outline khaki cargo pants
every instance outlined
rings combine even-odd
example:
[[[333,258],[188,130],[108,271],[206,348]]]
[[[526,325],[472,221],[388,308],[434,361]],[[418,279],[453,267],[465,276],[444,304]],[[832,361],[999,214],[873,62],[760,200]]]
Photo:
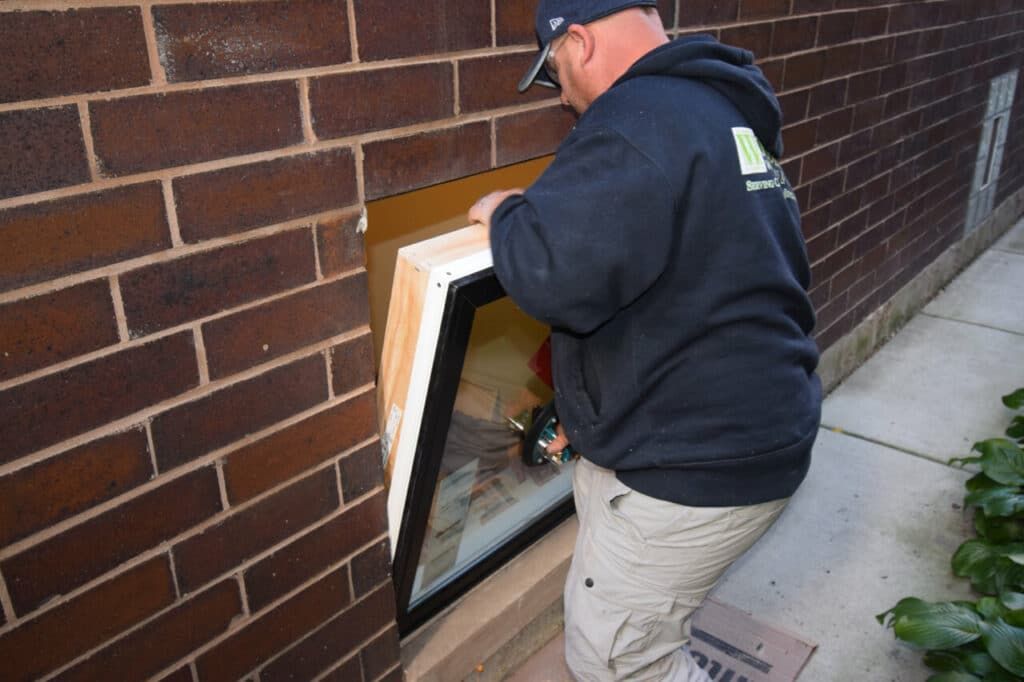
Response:
[[[688,654],[689,619],[727,568],[761,536],[780,515],[788,499],[744,507],[688,507],[659,500],[636,492],[617,480],[613,472],[579,458],[574,470],[574,494],[580,529],[564,592],[566,661],[577,680],[589,682],[616,680],[702,682],[709,679]]]

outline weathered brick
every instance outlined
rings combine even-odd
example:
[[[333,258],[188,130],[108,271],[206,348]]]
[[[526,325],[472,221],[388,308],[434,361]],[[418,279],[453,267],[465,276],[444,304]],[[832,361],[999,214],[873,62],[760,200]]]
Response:
[[[307,680],[328,669],[337,661],[346,657],[376,632],[394,620],[394,596],[390,585],[385,585],[335,618],[260,671],[260,681],[273,682],[280,680]]]
[[[119,339],[109,285],[106,280],[98,280],[52,293],[0,306],[0,381],[81,355],[117,343]]]
[[[174,549],[178,580],[183,591],[190,592],[251,557],[321,519],[339,506],[339,497],[333,469],[326,469],[289,486],[254,505],[230,516],[220,523],[176,545]]]
[[[115,497],[148,480],[153,473],[144,431],[135,429],[100,439],[16,472],[0,479],[0,499],[5,501],[0,507],[0,546],[4,546],[104,501]]]
[[[825,67],[826,57],[829,53],[823,49],[815,52],[801,54],[786,58],[783,90],[815,84],[822,79],[822,75]]]
[[[131,558],[185,531],[219,512],[221,507],[217,478],[212,466],[182,477],[123,504],[2,562],[2,568],[15,609],[21,615],[36,608],[49,598],[71,591]]]
[[[341,665],[334,669],[328,674],[321,678],[321,682],[363,682],[365,678],[362,676],[361,661],[359,655],[353,655]]]
[[[360,218],[360,211],[353,211],[337,217],[321,220],[316,228],[318,251],[322,273],[326,276],[336,275],[365,265],[364,239],[357,229]]]
[[[379,543],[365,550],[351,560],[351,565],[354,596],[357,600],[372,591],[382,584],[390,580],[391,556],[389,545],[389,541],[385,539]]]
[[[341,148],[314,154],[307,154],[178,178],[174,182],[174,193],[183,241],[194,243],[349,205],[357,201],[354,155],[349,148]]]
[[[36,679],[173,603],[175,595],[170,567],[166,556],[159,556],[136,567],[52,610],[0,636],[0,658],[4,663],[4,679],[20,681]]]
[[[0,103],[145,85],[151,80],[140,10],[136,7],[71,10],[59,12],[7,12],[0,14],[0,64],[4,64],[4,76],[0,81]]]
[[[740,5],[740,19],[744,19],[786,16],[789,12],[790,6],[790,0],[741,0]]]
[[[152,428],[158,466],[161,471],[166,471],[311,407],[327,398],[326,374],[322,356],[314,355],[223,389],[196,401],[179,406],[154,418]]]
[[[193,676],[189,665],[184,665],[166,676],[160,678],[159,682],[193,682]]]
[[[375,442],[346,457],[339,462],[342,484],[343,497],[346,502],[353,500],[369,492],[384,483],[381,461],[381,450],[379,442]]]
[[[0,463],[7,462],[120,418],[179,394],[199,384],[192,334],[184,333],[166,337],[148,344],[126,350],[0,392],[0,439],[4,446],[0,451]]]
[[[171,246],[170,235],[165,215],[164,201],[159,183],[146,183],[0,211],[0,231],[4,236],[4,255],[0,262],[0,290],[9,289],[147,254]]]
[[[364,146],[365,161],[366,191],[368,199],[380,198],[484,171],[490,167],[490,125],[486,122],[478,122],[454,128],[407,137],[370,143]]]
[[[320,580],[254,621],[197,659],[198,676],[205,682],[232,681],[240,679],[260,664],[318,626],[351,602],[347,565]]]
[[[790,156],[801,154],[814,147],[817,132],[818,120],[812,120],[788,127],[783,130],[784,147],[787,155]]]
[[[375,373],[374,367],[375,363],[372,339],[368,334],[335,346],[331,351],[332,365],[332,384],[335,395],[342,395],[374,381]]]
[[[679,7],[680,14],[679,21],[680,27],[712,24],[735,21],[739,11],[739,0],[683,0]]]
[[[392,627],[367,644],[360,653],[365,677],[371,680],[375,680],[400,662],[400,645],[397,628]]]
[[[575,124],[575,117],[560,105],[533,111],[525,112],[502,117],[496,119],[496,134],[497,162],[500,167],[553,153]]]
[[[386,529],[386,495],[383,491],[374,497],[348,510],[326,524],[284,547],[245,571],[245,580],[250,606],[254,611],[258,611],[278,598],[380,536]]]
[[[450,63],[435,63],[334,75],[311,79],[309,93],[314,130],[320,139],[343,137],[371,131],[393,128],[451,117],[454,113],[454,95],[453,68]]]
[[[365,61],[422,55],[487,47],[491,44],[489,3],[476,0],[395,0],[385,3],[374,0],[353,0],[360,58]],[[423,30],[423,27],[444,27],[445,30]]]
[[[238,582],[233,578],[224,581],[199,595],[183,603],[110,646],[94,654],[81,663],[59,675],[56,679],[62,682],[100,680],[115,671],[120,679],[147,679],[225,631],[234,618],[243,615]]]
[[[847,42],[853,38],[856,16],[860,12],[839,12],[822,16],[818,34],[818,45],[825,46]]]
[[[43,109],[17,110],[0,114],[0,199],[42,191],[89,181],[90,176],[78,111],[73,105]],[[4,15],[0,13],[0,28]]]
[[[276,0],[269,2],[252,2],[185,4],[153,7],[153,13],[160,59],[170,81],[189,81],[243,74],[269,72],[345,63],[351,60],[346,3],[342,0]]]
[[[834,110],[843,106],[846,102],[848,86],[847,80],[843,79],[828,82],[814,87],[811,91],[808,115],[812,117]]]
[[[551,99],[558,95],[555,91],[541,87],[533,87],[521,94],[517,90],[517,85],[522,76],[529,68],[535,59],[536,52],[508,55],[496,55],[459,61],[459,92],[460,108],[463,113],[469,113],[527,103],[544,99]]]
[[[300,143],[303,138],[300,116],[298,86],[293,82],[272,82],[123,98],[89,103],[96,153],[104,174],[114,176],[206,161],[278,148]]]
[[[368,290],[365,272],[315,288],[306,290],[242,312],[204,324],[203,330],[211,378],[226,376],[345,332],[366,323],[369,318]]]
[[[854,37],[861,38],[869,38],[884,35],[886,32],[889,15],[889,9],[885,7],[873,9],[862,9],[854,13],[853,20],[854,27],[853,32]]]
[[[505,0],[495,3],[495,19],[497,44],[501,46],[523,44],[536,44],[535,17],[536,3],[532,0]]]
[[[321,412],[230,454],[224,462],[225,484],[231,504],[239,504],[281,483],[338,455],[374,434],[376,430],[375,405],[372,392],[365,394]]]
[[[129,331],[133,338],[197,319],[305,284],[315,279],[315,258],[312,238],[308,229],[298,229],[141,268],[122,275],[120,280]]]
[[[771,40],[771,54],[775,55],[801,51],[809,48],[814,45],[818,21],[818,17],[810,16],[774,22],[774,30]]]

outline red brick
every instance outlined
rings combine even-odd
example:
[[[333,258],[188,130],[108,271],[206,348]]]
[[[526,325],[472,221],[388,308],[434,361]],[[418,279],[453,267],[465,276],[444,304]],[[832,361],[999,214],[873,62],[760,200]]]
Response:
[[[326,373],[322,356],[316,354],[223,389],[196,401],[179,406],[154,418],[152,428],[158,466],[161,471],[167,471],[311,407],[327,399]]]
[[[174,602],[175,594],[167,556],[159,556],[140,565],[5,634],[0,636],[0,660],[4,660],[4,675],[7,680],[26,680],[35,679],[75,658],[127,628],[149,617]]]
[[[854,111],[853,107],[848,107],[822,117],[819,122],[816,144],[824,144],[844,137],[850,133],[853,119]]]
[[[44,109],[20,110],[0,113],[0,179],[0,199],[42,191],[89,181],[90,177],[78,111],[74,105]]]
[[[225,482],[229,499],[232,504],[239,504],[338,455],[376,433],[376,413],[373,393],[369,392],[321,412],[228,455],[224,463]]]
[[[739,0],[683,0],[679,5],[680,14],[679,21],[680,27],[689,26],[696,26],[736,21],[739,10]]]
[[[341,476],[343,497],[346,502],[356,499],[384,483],[381,459],[381,449],[379,441],[375,441],[356,452],[351,454],[340,461],[339,465]]]
[[[144,551],[176,536],[219,512],[221,508],[217,475],[211,466],[184,476],[121,505],[2,562],[2,568],[15,609],[20,614],[30,612],[52,597],[69,592]]]
[[[0,262],[0,290],[9,289],[147,254],[171,246],[160,183],[147,183],[0,211],[0,231],[4,236],[4,255]]]
[[[397,628],[393,627],[386,631],[364,647],[360,655],[362,661],[364,673],[367,679],[374,680],[395,666],[400,663],[400,645]]]
[[[328,619],[351,602],[347,565],[332,573],[249,624],[198,658],[197,663],[199,678],[205,682],[232,681],[240,679],[259,665]]]
[[[199,384],[192,334],[185,333],[166,337],[143,346],[131,348],[0,392],[0,442],[5,443],[0,453],[0,463],[4,463],[120,418],[179,394]]]
[[[839,150],[839,143],[827,147],[819,149],[807,155],[803,161],[802,172],[800,184],[805,184],[811,181],[829,173],[836,169],[836,162]]]
[[[663,24],[667,28],[671,28],[675,25],[676,17],[676,0],[658,0],[657,8]]]
[[[822,16],[818,36],[818,45],[823,46],[833,45],[848,42],[853,38],[856,16],[860,12],[839,12]]]
[[[867,41],[862,44],[861,63],[861,69],[867,69],[879,68],[886,65],[890,62],[894,44],[894,39],[890,38],[880,38],[882,39]]]
[[[788,127],[783,130],[784,145],[785,151],[788,156],[792,156],[801,154],[813,148],[817,132],[818,120],[812,120],[792,126]]]
[[[453,68],[450,63],[435,63],[326,76],[310,80],[309,94],[314,130],[320,139],[343,137],[371,131],[398,127],[452,117],[454,113],[454,95]]]
[[[505,0],[495,3],[496,29],[497,46],[525,44],[536,45],[535,13],[536,5],[535,0]]]
[[[4,78],[0,80],[0,103],[145,85],[150,81],[149,65],[140,12],[137,7],[72,10],[60,12],[7,12],[0,15],[0,64],[4,64]]]
[[[720,37],[721,42],[749,50],[757,56],[768,56],[771,52],[773,29],[773,24],[768,22],[727,27],[721,30]]]
[[[339,497],[333,468],[312,475],[231,516],[200,534],[178,544],[174,548],[178,580],[183,591],[191,592],[258,553],[294,534],[329,514],[339,506]]]
[[[328,669],[336,662],[346,657],[375,633],[394,620],[394,596],[390,585],[386,585],[353,606],[271,663],[261,671],[260,678],[262,682],[275,682],[279,680],[307,680]]]
[[[398,666],[386,675],[378,679],[376,682],[404,682],[404,673],[402,667]]]
[[[183,240],[191,244],[350,205],[358,201],[354,155],[349,148],[341,148],[314,154],[307,154],[178,178],[174,182],[174,193]]]
[[[775,55],[801,51],[814,46],[818,23],[818,17],[810,16],[775,22],[773,36],[771,40],[771,54]]]
[[[363,682],[364,678],[362,674],[360,657],[357,655],[353,655],[344,663],[331,671],[329,674],[321,678],[321,682]]]
[[[500,167],[553,153],[575,124],[575,117],[561,105],[547,108],[496,118],[496,133],[497,162]]]
[[[193,676],[189,665],[186,665],[179,668],[165,677],[160,678],[159,682],[193,682]]]
[[[372,340],[368,334],[335,346],[331,351],[332,384],[335,395],[342,395],[374,381],[375,373],[375,364]]]
[[[827,56],[824,63],[823,78],[828,79],[835,78],[853,73],[860,69],[861,43],[853,43],[829,48],[824,52]]]
[[[747,19],[765,17],[779,17],[786,16],[789,12],[790,0],[741,0],[740,5],[740,19]]]
[[[479,0],[394,0],[384,3],[374,0],[353,0],[360,58],[364,61],[414,56],[487,47],[491,45],[490,20],[490,4]],[[424,30],[424,27],[444,27],[444,30]]]
[[[555,91],[541,87],[533,87],[521,94],[516,90],[519,81],[535,60],[536,52],[519,54],[507,55],[496,55],[464,60],[458,63],[459,77],[459,94],[460,108],[463,113],[469,113],[498,108],[512,106],[556,97]]]
[[[106,280],[98,280],[52,293],[0,306],[0,381],[53,364],[117,343],[119,339],[109,285]]]
[[[197,319],[296,287],[315,280],[315,260],[312,236],[308,229],[298,229],[137,269],[121,276],[121,287],[129,331],[134,338]]]
[[[824,12],[833,10],[834,0],[793,0],[793,13],[797,14],[815,12]]]
[[[366,323],[369,319],[369,300],[365,272],[342,280],[304,291],[206,324],[203,329],[211,377],[217,378],[229,375],[340,334]]]
[[[798,122],[804,120],[807,116],[807,110],[809,99],[809,90],[801,90],[787,93],[778,97],[779,103],[783,113],[783,119],[786,125]]]
[[[188,81],[236,75],[340,64],[351,60],[346,4],[341,0],[277,0],[269,2],[187,4],[153,7],[153,13],[160,59],[170,81]]]
[[[382,490],[378,495],[346,511],[326,524],[277,551],[245,571],[245,580],[250,606],[254,611],[260,610],[278,598],[382,535],[386,530],[386,495]]]
[[[121,679],[147,679],[228,629],[233,619],[243,614],[238,582],[232,577],[178,606],[67,671],[57,677],[61,682],[99,680],[104,679],[114,670]]]
[[[391,557],[388,540],[384,540],[379,543],[367,549],[352,559],[351,564],[354,598],[359,599],[364,595],[372,591],[384,583],[390,581]]]
[[[300,117],[298,87],[295,82],[274,82],[132,97],[89,103],[96,153],[104,174],[116,176],[264,151],[300,143],[303,139]]]
[[[822,50],[798,55],[787,58],[785,63],[784,90],[811,85],[821,80],[827,58],[830,52]]]
[[[842,107],[845,103],[847,95],[848,82],[844,79],[825,83],[812,88],[808,110],[808,116],[816,116]]]
[[[0,479],[0,498],[5,502],[0,508],[0,546],[4,546],[125,492],[147,481],[153,474],[144,431],[136,429],[97,440],[14,473]]]
[[[364,146],[367,199],[374,199],[392,195],[481,172],[490,168],[490,125],[486,122],[478,122],[454,128],[407,137],[370,143]]]
[[[361,211],[356,210],[341,216],[319,221],[316,230],[318,251],[322,273],[326,276],[336,275],[365,265],[364,237],[357,231]]]
[[[874,9],[862,9],[854,13],[854,37],[860,38],[881,36],[885,34],[887,29],[889,14],[889,9],[885,7]]]

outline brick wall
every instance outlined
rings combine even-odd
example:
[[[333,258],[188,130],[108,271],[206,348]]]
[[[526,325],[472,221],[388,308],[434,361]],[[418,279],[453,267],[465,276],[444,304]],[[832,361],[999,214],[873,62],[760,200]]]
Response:
[[[398,680],[400,676],[386,542],[362,242],[354,227],[363,202],[550,153],[572,123],[546,91],[519,96],[513,86],[533,53],[532,0],[309,0],[167,4],[121,0],[8,2],[0,5],[0,492],[0,651],[5,679],[155,677],[171,680],[276,679]],[[820,344],[831,344],[959,238],[990,77],[1022,66],[1024,12],[1015,0],[680,0],[660,6],[672,33],[702,30],[753,50],[779,92],[786,117],[786,171],[798,189],[813,266]],[[1020,89],[998,198],[1024,187]]]

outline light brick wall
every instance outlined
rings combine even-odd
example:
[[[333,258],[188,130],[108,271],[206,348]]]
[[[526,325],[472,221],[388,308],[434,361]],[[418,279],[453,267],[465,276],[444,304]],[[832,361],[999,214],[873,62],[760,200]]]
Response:
[[[0,653],[5,679],[85,679],[162,677],[175,680],[278,679],[398,680],[400,676],[384,521],[363,246],[355,228],[362,203],[550,153],[572,123],[548,92],[518,96],[513,86],[533,53],[532,0],[309,0],[167,4],[126,0],[9,0],[0,5],[0,596]],[[779,92],[786,116],[786,171],[798,188],[814,271],[820,344],[831,344],[960,236],[989,78],[1022,66],[1024,12],[1014,0],[906,1],[816,0],[668,0],[659,4],[672,33],[704,30],[753,50]],[[1001,184],[1000,199],[1024,186],[1020,88]]]

